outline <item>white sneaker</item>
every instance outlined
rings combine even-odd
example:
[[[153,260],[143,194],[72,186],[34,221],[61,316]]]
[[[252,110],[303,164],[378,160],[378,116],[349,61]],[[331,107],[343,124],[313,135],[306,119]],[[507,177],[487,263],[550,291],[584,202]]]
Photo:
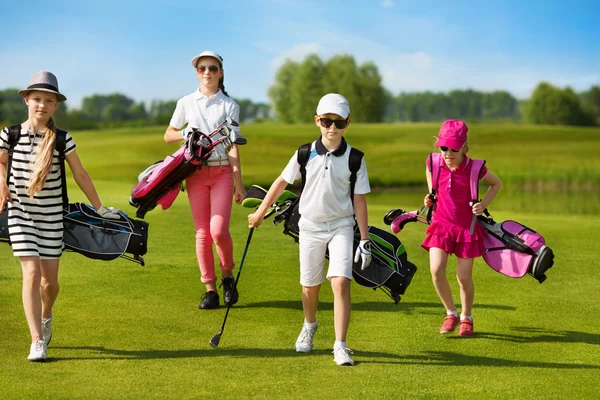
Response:
[[[336,347],[338,348],[334,348],[333,352],[334,356],[334,361],[337,365],[344,366],[352,366],[354,365],[354,361],[352,359],[349,355],[354,353],[351,349],[343,347]]]
[[[304,324],[302,329],[298,337],[295,345],[296,349],[296,352],[308,352],[312,351],[313,347],[313,338],[316,331],[318,327],[318,323],[314,328],[309,328]]]
[[[47,346],[50,342],[52,337],[52,314],[51,314],[48,319],[46,319],[42,318],[42,333],[43,339]]]
[[[47,347],[46,343],[42,340],[37,340],[31,344],[30,353],[27,360],[34,362],[42,361],[46,361],[47,355]]]

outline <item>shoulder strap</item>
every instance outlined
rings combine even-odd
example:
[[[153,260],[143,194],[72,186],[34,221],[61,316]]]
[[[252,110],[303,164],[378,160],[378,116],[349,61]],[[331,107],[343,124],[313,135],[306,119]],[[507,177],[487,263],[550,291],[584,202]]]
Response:
[[[431,223],[431,221],[436,201],[435,196],[437,192],[439,183],[439,179],[441,164],[441,154],[437,153],[430,153],[429,158],[429,170],[431,174],[432,180],[432,186],[430,196],[434,204],[433,206],[428,209],[426,218],[428,223]]]
[[[59,159],[61,175],[62,196],[63,206],[64,209],[67,209],[69,202],[68,197],[66,180],[65,161],[66,139],[66,131],[57,128],[55,143],[55,148],[59,154]]]
[[[298,148],[297,159],[300,166],[301,178],[302,179],[301,190],[303,190],[305,184],[306,178],[306,165],[309,159],[310,152],[312,143],[304,144]]]
[[[364,153],[357,149],[352,147],[350,152],[349,159],[349,169],[351,173],[350,180],[350,193],[352,204],[354,199],[353,200],[355,186],[357,178],[357,172],[359,171]]]
[[[436,194],[438,188],[440,171],[441,165],[441,154],[437,153],[430,153],[429,160],[430,158],[430,170],[432,177],[432,195]]]
[[[470,184],[471,200],[474,202],[478,202],[479,194],[479,176],[482,169],[485,164],[485,160],[471,159],[472,163],[473,163],[471,168],[470,177]]]
[[[18,142],[20,137],[21,129],[21,124],[17,124],[9,127],[8,138],[9,149],[8,151],[7,174],[7,179],[6,181],[8,185],[11,174],[12,161],[14,149]]]

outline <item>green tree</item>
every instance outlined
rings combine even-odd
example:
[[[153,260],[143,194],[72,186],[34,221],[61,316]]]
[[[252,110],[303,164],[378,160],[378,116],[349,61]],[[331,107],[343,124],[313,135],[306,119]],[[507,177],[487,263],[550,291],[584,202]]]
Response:
[[[309,54],[300,65],[291,83],[290,90],[291,90],[292,112],[293,122],[300,123],[310,122],[315,114],[316,107],[320,98],[324,95],[323,88],[323,78],[325,71],[325,66],[321,59],[315,54]]]
[[[593,86],[587,91],[582,93],[579,97],[581,101],[582,106],[587,113],[597,122],[595,123],[600,125],[600,86]]]
[[[3,121],[7,124],[12,124],[24,121],[28,118],[27,109],[23,97],[18,94],[17,93],[19,89],[13,88],[8,88],[0,92],[0,121]]]
[[[286,60],[283,65],[279,68],[275,77],[275,82],[269,89],[269,96],[274,107],[275,118],[281,122],[288,123],[293,122],[292,110],[291,85],[299,69],[299,64],[290,60]]]
[[[323,78],[323,84],[321,96],[328,93],[338,93],[346,97],[350,105],[351,117],[354,122],[363,122],[365,119],[365,112],[361,105],[361,101],[359,86],[359,75],[357,66],[353,56],[346,54],[332,56],[326,63],[326,69]]]
[[[560,125],[593,125],[592,119],[584,111],[575,92],[569,87],[561,90],[553,86],[546,82],[541,82],[534,91],[527,105],[527,116],[530,122],[537,124]]]
[[[153,100],[150,105],[148,113],[148,117],[151,124],[158,125],[168,125],[171,119],[173,114],[176,107],[177,101],[173,100],[165,101]]]
[[[361,122],[383,122],[386,103],[386,92],[382,85],[382,80],[376,65],[370,61],[360,66],[359,71],[359,91],[360,99],[358,105],[359,112],[364,116]]]

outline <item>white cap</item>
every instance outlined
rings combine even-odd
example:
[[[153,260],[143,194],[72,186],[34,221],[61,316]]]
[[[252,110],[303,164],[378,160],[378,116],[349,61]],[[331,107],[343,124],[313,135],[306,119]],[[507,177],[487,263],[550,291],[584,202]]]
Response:
[[[211,57],[217,60],[222,68],[223,68],[223,59],[221,56],[214,52],[210,51],[205,51],[200,54],[192,59],[191,63],[194,68],[197,68],[197,64],[200,58],[203,57]]]
[[[330,113],[338,115],[342,118],[347,119],[350,113],[350,107],[347,99],[343,96],[339,94],[333,93],[329,93],[322,97],[319,102],[316,111],[317,115],[322,115]]]

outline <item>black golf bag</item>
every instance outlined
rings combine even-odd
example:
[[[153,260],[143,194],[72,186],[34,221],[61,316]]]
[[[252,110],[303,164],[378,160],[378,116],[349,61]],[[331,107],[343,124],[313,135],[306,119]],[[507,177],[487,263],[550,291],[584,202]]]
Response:
[[[103,218],[95,212],[92,206],[82,203],[70,203],[63,218],[64,230],[64,240],[65,249],[79,253],[89,258],[108,261],[121,257],[145,266],[143,255],[147,253],[148,223],[144,221],[131,219],[121,212],[121,218],[117,220]]]
[[[372,260],[370,265],[361,271],[361,263],[353,263],[353,279],[362,286],[374,289],[379,288],[391,298],[397,304],[409,285],[418,268],[408,260],[405,247],[395,235],[373,226],[369,226],[368,230],[371,243]],[[285,223],[283,233],[290,236],[297,242],[299,241],[299,224],[300,214],[298,210],[300,198],[293,200],[287,200],[287,204],[279,205],[279,211],[273,222],[276,226],[281,222]],[[357,225],[355,225],[354,244],[354,252],[360,243],[360,233]]]

